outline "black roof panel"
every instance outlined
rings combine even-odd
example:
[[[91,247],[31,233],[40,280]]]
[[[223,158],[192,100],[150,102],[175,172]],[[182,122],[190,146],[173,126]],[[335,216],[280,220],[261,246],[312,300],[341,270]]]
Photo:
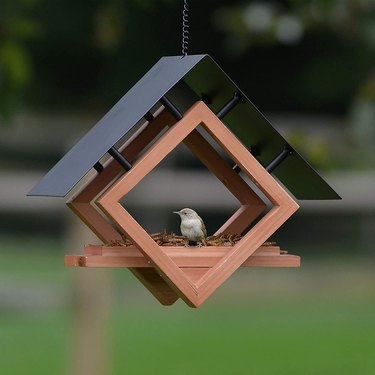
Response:
[[[271,162],[286,145],[293,150],[293,154],[287,158],[272,172],[297,199],[341,199],[338,195],[312,167],[286,141],[216,63],[209,55],[189,55],[184,57],[178,56],[161,58],[149,71],[51,170],[30,192],[29,195],[65,196],[109,149],[133,128],[144,115],[165,95],[183,112],[202,97],[215,113],[233,96],[234,91],[240,92],[247,102],[239,104],[222,120],[247,148],[255,148],[258,152],[257,159],[265,166]]]
[[[155,105],[163,95],[167,92],[194,66],[206,55],[191,55],[183,57],[179,56],[161,58],[109,111],[44,177],[28,194],[39,196],[56,196],[61,197],[66,196],[69,192],[103,156],[110,148],[135,126],[140,119]]]

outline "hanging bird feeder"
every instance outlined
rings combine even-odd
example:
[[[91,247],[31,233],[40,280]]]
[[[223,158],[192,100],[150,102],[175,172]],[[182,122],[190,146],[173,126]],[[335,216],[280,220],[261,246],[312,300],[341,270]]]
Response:
[[[341,199],[338,195],[274,128],[209,55],[187,55],[188,40],[187,5],[185,0],[183,16],[183,37],[182,56],[162,57],[151,69],[47,174],[28,194],[35,196],[69,197],[67,204],[72,210],[103,242],[102,246],[86,245],[83,255],[67,255],[64,262],[68,266],[93,267],[127,267],[162,304],[171,305],[181,297],[189,306],[198,307],[226,280],[240,267],[300,267],[300,256],[285,254],[275,243],[266,243],[270,236],[299,209],[296,200]],[[210,172],[218,178],[239,202],[240,207],[215,233],[215,240],[225,238],[226,243],[203,241],[203,246],[194,250],[177,245],[177,238],[163,247],[165,233],[153,236],[146,232],[120,201],[181,143],[185,144]],[[86,176],[85,183],[79,183]]]
[[[208,55],[191,55],[185,56],[163,57],[45,176],[28,194],[64,197],[75,188],[74,196],[66,203],[103,242],[103,246],[86,246],[84,255],[66,256],[66,264],[70,266],[93,267],[126,267],[166,306],[181,298],[190,306],[198,307],[227,279],[240,267],[299,267],[299,256],[283,254],[278,246],[262,246],[270,237],[298,208],[297,199],[340,199],[337,194],[286,141],[261,114],[244,94]],[[184,143],[193,153],[226,187],[237,199],[242,206],[216,231],[215,235],[245,233],[234,246],[203,246],[195,251],[179,246],[160,246],[141,226],[119,202],[180,143]],[[131,241],[132,246],[107,246],[125,237]],[[82,187],[75,185],[92,170],[96,171]],[[225,158],[206,138],[214,140],[226,154]],[[261,191],[264,197],[259,196],[248,181]],[[273,207],[268,211],[264,196]],[[250,230],[245,230],[255,222]]]

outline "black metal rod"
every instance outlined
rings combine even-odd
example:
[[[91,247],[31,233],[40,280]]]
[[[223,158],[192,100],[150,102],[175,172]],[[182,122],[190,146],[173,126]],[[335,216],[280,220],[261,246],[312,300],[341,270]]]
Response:
[[[241,171],[240,165],[239,167],[238,164],[235,164],[232,168],[232,170],[236,172],[236,173],[240,173]]]
[[[182,114],[174,104],[165,96],[163,96],[160,100],[164,107],[168,109],[171,113],[177,120],[181,120],[183,116]]]
[[[270,173],[274,171],[273,170],[281,164],[283,160],[284,160],[289,156],[293,154],[293,150],[292,150],[287,146],[285,146],[281,152],[267,165],[265,169]]]
[[[217,112],[216,116],[220,119],[224,118],[238,103],[243,102],[244,102],[244,99],[240,93],[236,91],[231,99]]]
[[[127,171],[131,169],[132,167],[131,163],[113,146],[108,150],[108,152],[123,168]]]
[[[102,164],[98,161],[93,167],[98,173],[102,172],[104,168]]]
[[[144,119],[145,117],[146,121],[151,122],[153,119],[154,121],[154,116],[151,112],[147,112],[144,116]]]
[[[254,157],[261,155],[257,147],[253,146],[250,146],[249,151]],[[236,173],[240,173],[241,171],[241,167],[236,164],[234,166],[233,164],[232,170],[236,172]]]

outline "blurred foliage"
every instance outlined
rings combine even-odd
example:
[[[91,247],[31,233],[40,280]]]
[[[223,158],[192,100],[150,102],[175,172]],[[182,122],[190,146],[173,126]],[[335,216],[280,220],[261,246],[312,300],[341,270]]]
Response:
[[[37,0],[2,0],[0,4],[0,115],[8,119],[20,103],[20,98],[25,87],[31,82],[32,70],[31,57],[25,43],[39,36],[40,30],[39,24],[33,18],[33,12],[38,2]]]
[[[44,0],[2,0],[0,4],[0,115],[3,124],[7,123],[11,116],[24,101],[32,105],[50,102],[49,98],[55,98],[54,102],[64,107],[59,100],[59,92],[67,88],[73,94],[83,88],[85,98],[89,98],[95,83],[93,79],[100,64],[105,64],[104,56],[117,51],[121,43],[127,36],[126,30],[131,7],[135,7],[144,12],[152,12],[156,3],[148,0],[136,0],[125,2],[120,0],[98,1],[82,1],[78,3],[67,1],[48,2]],[[78,62],[83,68],[75,73],[72,65]],[[166,3],[171,1],[161,1]]]
[[[357,168],[373,166],[375,161],[375,152],[373,148],[375,137],[375,72],[374,68],[375,54],[375,2],[371,0],[325,0],[307,1],[291,0],[289,1],[255,1],[221,7],[214,14],[214,26],[223,32],[226,38],[222,48],[229,54],[242,58],[259,46],[275,49],[289,47],[298,53],[299,46],[309,45],[313,52],[305,50],[310,59],[304,62],[302,69],[297,68],[295,72],[299,81],[303,83],[304,88],[297,84],[297,90],[301,100],[313,102],[320,95],[317,107],[329,104],[332,110],[338,97],[351,114],[349,120],[350,144],[345,145],[340,156],[335,148],[336,158],[330,155],[329,146],[312,141],[300,134],[296,137],[297,143],[304,143],[302,148],[315,165],[322,167],[343,167],[345,163]],[[292,79],[290,88],[292,91],[295,83]],[[300,100],[296,98],[295,104]]]
[[[226,45],[234,53],[242,54],[252,44],[274,43],[291,44],[300,43],[305,35],[312,32],[323,33],[332,33],[345,40],[355,38],[374,50],[375,46],[375,38],[374,33],[375,29],[374,20],[375,3],[371,0],[320,0],[310,1],[291,0],[287,1],[250,1],[234,6],[229,6],[218,9],[214,15],[216,27],[225,31],[228,35],[236,37],[233,42]]]
[[[353,141],[353,148],[358,151],[359,156],[356,160],[356,167],[361,168],[365,168],[369,166],[373,167],[375,164],[375,153],[374,149],[375,133],[375,70],[372,75],[360,86],[357,96],[351,108],[350,121],[350,130],[351,138]]]
[[[210,53],[251,98],[262,111],[316,112],[349,115],[348,138],[350,144],[344,146],[357,148],[345,162],[333,159],[323,144],[312,143],[305,137],[305,148],[311,150],[306,157],[315,159],[319,166],[339,165],[347,162],[356,167],[375,158],[373,155],[364,155],[360,146],[372,139],[375,108],[374,99],[375,21],[375,2],[371,0],[317,0],[313,1],[287,0],[262,1],[236,0],[220,0],[205,2],[190,0],[190,53]],[[128,90],[162,55],[180,55],[182,1],[164,0],[83,0],[79,1],[13,0],[2,0],[0,7],[0,115],[7,116],[22,103],[45,110],[69,109],[104,112]]]
[[[303,150],[304,154],[308,156],[308,160],[313,165],[319,169],[326,169],[331,163],[330,147],[327,140],[321,137],[311,137],[304,131],[299,129],[295,129],[288,137],[288,141],[298,150]]]

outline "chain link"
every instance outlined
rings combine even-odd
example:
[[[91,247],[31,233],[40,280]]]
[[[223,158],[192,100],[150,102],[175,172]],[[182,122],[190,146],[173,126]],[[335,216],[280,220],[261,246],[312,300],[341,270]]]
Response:
[[[189,16],[188,1],[184,0],[182,16],[182,55],[185,56],[188,54],[189,40],[189,24],[188,26],[189,20]]]

